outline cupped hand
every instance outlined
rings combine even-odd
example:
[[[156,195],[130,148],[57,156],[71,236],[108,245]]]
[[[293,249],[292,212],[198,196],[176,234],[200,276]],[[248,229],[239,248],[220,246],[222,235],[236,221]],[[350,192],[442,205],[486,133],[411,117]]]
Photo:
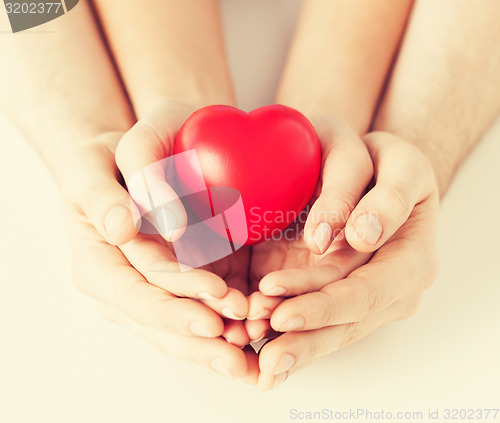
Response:
[[[181,238],[187,226],[187,215],[183,205],[176,192],[168,182],[169,164],[164,160],[173,154],[175,137],[185,120],[195,111],[195,107],[177,102],[169,102],[141,120],[122,137],[116,149],[116,163],[124,179],[133,202],[132,207],[136,206],[139,213],[134,216],[134,220],[140,224],[147,220],[156,230],[152,232],[146,230],[128,243],[119,247],[132,265],[151,283],[168,291],[177,296],[195,298],[205,303],[225,317],[240,321],[247,316],[248,304],[245,296],[249,253],[246,249],[226,257],[213,264],[209,263],[203,267],[207,272],[194,269],[182,272],[186,267],[181,267],[176,257],[172,242]],[[211,275],[209,279],[202,277],[192,278],[190,283],[183,282],[186,273],[193,275]],[[196,249],[197,253],[203,254],[204,249]],[[150,215],[152,210],[157,215]]]
[[[140,121],[129,133],[107,133],[75,151],[61,171],[66,225],[72,242],[74,278],[80,289],[98,300],[100,310],[106,310],[105,315],[121,323],[150,340],[153,332],[157,339],[177,339],[168,343],[167,352],[215,369],[220,372],[238,377],[245,375],[247,366],[244,352],[239,349],[248,342],[241,320],[246,315],[248,306],[243,292],[248,266],[248,251],[242,250],[237,254],[214,263],[209,268],[180,272],[171,247],[161,235],[137,234],[135,223],[139,212],[127,193],[115,162],[115,151],[121,139],[125,146],[119,148],[125,179],[129,174],[126,169],[135,158],[138,167],[149,164],[147,160],[156,160],[167,150],[157,141],[171,139],[175,125],[188,117],[178,109],[166,115],[172,124],[164,135],[154,116]],[[201,348],[207,342],[214,347]],[[236,345],[225,342],[224,337]],[[220,314],[230,317],[223,319]],[[154,195],[162,195],[156,190]],[[213,358],[221,358],[213,363]]]
[[[284,300],[280,299],[271,316],[270,325],[275,332],[287,332],[267,343],[259,353],[259,389],[267,389],[317,358],[346,346],[370,333],[384,324],[411,316],[418,307],[422,292],[435,280],[438,265],[435,236],[439,197],[432,168],[425,156],[415,147],[388,133],[376,132],[363,137],[375,166],[375,185],[361,200],[350,214],[345,227],[346,241],[363,255],[375,252],[369,262],[321,287],[316,291]],[[283,269],[270,274],[260,282],[261,286],[267,286],[269,279],[281,280],[284,285],[294,271]],[[308,282],[310,286],[320,287],[322,282]],[[332,275],[340,275],[338,271]]]
[[[269,327],[267,320],[278,303],[280,297],[290,297],[313,291],[317,291],[330,282],[342,277],[368,259],[364,255],[356,254],[343,239],[343,230],[352,211],[365,191],[373,175],[373,165],[367,149],[361,138],[341,118],[320,116],[312,119],[322,147],[322,161],[319,184],[308,208],[297,216],[295,222],[283,231],[279,239],[271,239],[253,248],[250,278],[251,285],[255,292],[250,297],[249,319],[246,325],[251,340],[257,340],[267,334]]]
[[[247,373],[247,360],[244,352],[237,346],[231,344],[222,338],[225,328],[223,320],[219,314],[200,302],[189,298],[180,297],[148,282],[142,273],[134,268],[118,247],[108,244],[97,231],[83,211],[73,203],[64,201],[63,213],[71,244],[73,277],[77,286],[82,292],[95,298],[99,312],[106,318],[123,326],[169,355],[174,356],[206,369],[236,378],[244,377]],[[205,270],[169,275],[179,284],[184,286],[217,284],[223,286],[219,277]],[[128,252],[133,255],[144,254],[144,239],[126,244]]]

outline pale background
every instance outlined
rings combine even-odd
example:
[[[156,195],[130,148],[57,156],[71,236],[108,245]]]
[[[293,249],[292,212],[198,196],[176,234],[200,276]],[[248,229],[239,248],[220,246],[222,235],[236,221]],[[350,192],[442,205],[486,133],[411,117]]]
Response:
[[[0,117],[0,190],[1,196],[0,221],[2,225],[0,248],[0,423],[203,422],[287,422],[292,408],[303,410],[363,408],[391,411],[423,411],[426,415],[428,408],[500,408],[500,332],[498,328],[500,289],[498,272],[500,228],[499,220],[500,194],[500,123],[489,133],[462,168],[443,204],[440,217],[439,242],[441,269],[437,282],[427,293],[419,312],[409,320],[387,326],[351,347],[330,355],[291,377],[276,390],[263,394],[248,386],[200,370],[165,356],[120,328],[101,319],[94,310],[92,302],[76,291],[70,279],[69,254],[58,208],[58,191],[48,172],[26,142],[4,119]],[[230,59],[241,107],[248,110],[271,102],[300,2],[293,0],[227,0],[222,2]]]

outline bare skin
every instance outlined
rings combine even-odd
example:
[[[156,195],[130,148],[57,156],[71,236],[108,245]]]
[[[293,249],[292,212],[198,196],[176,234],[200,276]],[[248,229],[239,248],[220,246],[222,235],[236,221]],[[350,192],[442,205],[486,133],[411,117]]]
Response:
[[[380,109],[374,113],[372,129],[376,131],[363,137],[373,162],[375,185],[352,210],[345,229],[346,238],[351,246],[361,252],[376,252],[366,265],[359,267],[346,278],[337,280],[344,267],[337,268],[329,284],[324,272],[317,270],[317,277],[312,281],[313,263],[304,243],[279,243],[275,257],[268,251],[264,262],[254,262],[255,266],[283,268],[264,277],[260,287],[270,291],[277,283],[290,285],[290,295],[308,291],[309,286],[314,285],[319,291],[281,301],[282,297],[274,301],[270,324],[273,329],[288,332],[268,343],[261,351],[259,358],[260,371],[259,388],[268,389],[316,358],[350,344],[385,323],[406,317],[416,311],[422,291],[435,279],[437,268],[435,229],[439,197],[444,195],[457,168],[500,112],[500,31],[495,23],[500,17],[500,5],[487,2],[448,1],[437,3],[428,0],[418,2],[413,11],[387,87],[382,96]],[[372,244],[366,237],[356,237],[356,219],[367,214],[378,216],[378,231],[364,224],[365,233],[379,235]],[[297,272],[287,269],[286,250],[296,258],[301,247],[303,265],[298,267],[310,271],[311,279],[298,280],[292,276]],[[348,112],[343,117],[349,121],[350,99],[341,99],[348,103]],[[250,313],[260,312],[251,301]]]
[[[227,376],[242,377],[265,391],[317,358],[349,344],[384,324],[411,315],[417,308],[422,291],[433,282],[436,273],[435,228],[439,200],[451,182],[454,172],[500,111],[500,54],[499,5],[485,1],[445,0],[438,5],[430,0],[419,0],[413,8],[410,1],[371,0],[363,8],[338,0],[308,0],[306,4],[276,99],[299,109],[312,120],[323,144],[322,179],[303,234],[292,241],[270,241],[255,247],[248,280],[248,251],[193,272],[179,273],[169,242],[180,233],[135,237],[134,210],[123,184],[139,169],[170,154],[175,133],[191,111],[208,104],[234,102],[224,51],[216,2],[172,1],[153,1],[148,9],[128,0],[116,12],[105,0],[95,2],[113,57],[108,54],[86,1],[65,17],[44,25],[54,32],[38,37],[1,37],[0,54],[10,66],[0,68],[0,107],[18,124],[50,167],[62,188],[66,223],[71,240],[77,286],[97,299],[101,313],[168,353]],[[266,344],[258,355],[245,346],[249,339],[286,332]],[[158,196],[172,195],[167,185],[159,183]],[[169,273],[152,274],[149,270],[159,265]],[[173,207],[181,223],[183,209]],[[375,186],[365,192],[372,178]]]
[[[219,77],[225,67],[214,68],[213,75],[218,81],[212,81],[203,73],[206,86],[214,90],[215,96],[205,92],[197,84],[190,84],[181,103],[165,88],[160,99],[151,96],[154,85],[141,87],[135,96],[123,90],[119,76],[99,34],[95,18],[87,2],[83,1],[68,15],[43,26],[49,33],[38,36],[23,34],[0,39],[0,54],[10,66],[0,69],[1,91],[0,105],[40,152],[62,189],[65,220],[72,246],[74,279],[80,290],[96,298],[99,311],[116,322],[126,318],[128,326],[134,325],[149,333],[156,333],[165,338],[175,338],[175,350],[171,345],[167,352],[210,370],[237,377],[246,375],[246,357],[239,347],[248,343],[240,321],[225,323],[222,316],[229,310],[231,316],[246,316],[248,302],[240,290],[228,288],[228,284],[238,285],[248,266],[248,251],[231,258],[234,270],[227,263],[219,262],[206,269],[180,274],[170,247],[158,236],[136,236],[130,201],[115,160],[118,143],[122,140],[120,149],[140,162],[135,165],[137,170],[152,157],[137,154],[137,137],[146,146],[158,146],[161,150],[145,149],[154,154],[163,154],[164,143],[196,107],[216,101],[231,101],[231,89],[226,89],[227,96],[221,95],[224,90]],[[212,12],[215,21],[197,25],[197,29],[208,34],[217,23],[217,9]],[[140,271],[149,270],[159,263],[161,271],[147,281]],[[156,53],[158,71],[156,81],[160,80],[163,56]],[[216,46],[222,39],[215,33],[213,39],[207,38],[207,43]],[[186,73],[194,67],[189,59],[184,65]],[[120,165],[125,169],[132,160],[120,160]],[[141,103],[140,98],[152,99],[151,103]],[[180,35],[171,27],[170,37]],[[184,14],[191,12],[191,6],[186,4]],[[142,118],[134,127],[135,115]],[[134,101],[134,108],[128,103],[128,96]],[[171,344],[156,341],[158,347]],[[156,117],[159,113],[163,118],[160,125]],[[152,74],[142,80],[153,81]],[[1,27],[8,25],[5,18]],[[185,283],[186,276],[193,282]],[[215,8],[215,2],[206,5]],[[199,57],[201,50],[192,56]]]

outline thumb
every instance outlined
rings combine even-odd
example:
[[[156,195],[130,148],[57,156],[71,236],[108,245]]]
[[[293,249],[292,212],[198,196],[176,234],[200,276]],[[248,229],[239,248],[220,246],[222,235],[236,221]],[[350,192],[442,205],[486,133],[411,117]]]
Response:
[[[138,214],[134,216],[136,222],[145,219],[169,242],[175,241],[181,237],[187,227],[187,215],[183,205],[177,194],[167,181],[167,175],[171,162],[165,159],[172,154],[173,141],[177,132],[184,120],[184,115],[166,109],[139,120],[122,138],[117,148],[116,155],[116,162],[126,182],[131,197],[138,209]]]
[[[90,146],[78,149],[68,161],[62,182],[62,189],[72,201],[80,206],[96,229],[107,242],[114,245],[125,244],[135,237],[137,230],[132,216],[137,213],[126,190],[120,183],[118,177],[119,173],[115,164],[113,150],[121,133],[105,134],[100,140]]]
[[[343,229],[350,214],[362,195],[372,177],[373,168],[371,160],[367,150],[360,137],[343,121],[331,123],[328,131],[318,131],[323,147],[323,158],[321,178],[322,182],[320,195],[312,206],[306,221],[304,231],[304,238],[310,251],[316,254],[323,254],[329,247],[332,242]]]
[[[375,185],[361,200],[353,211],[346,225],[345,233],[348,243],[355,249],[361,252],[371,252],[376,250],[388,240],[406,221],[416,205],[430,196],[434,191],[435,183],[432,167],[422,152],[416,147],[401,140],[392,134],[380,132],[374,132],[365,136],[365,142],[372,157],[375,169]]]

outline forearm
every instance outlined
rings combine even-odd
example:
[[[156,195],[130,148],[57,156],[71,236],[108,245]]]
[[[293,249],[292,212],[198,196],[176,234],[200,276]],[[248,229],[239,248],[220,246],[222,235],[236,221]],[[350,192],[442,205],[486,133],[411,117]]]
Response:
[[[411,0],[370,0],[361,2],[340,0],[306,0],[295,38],[291,49],[277,97],[277,102],[289,105],[297,108],[309,116],[326,115],[343,117],[360,135],[369,129],[377,103],[403,31],[411,5]]]
[[[226,60],[217,4],[216,0],[151,0],[147,2],[139,2],[135,0],[123,0],[116,2],[105,0],[96,0],[95,3],[130,97],[138,117],[156,109],[167,101],[178,101],[192,104],[199,107],[215,103],[230,104],[234,102],[232,88]]]
[[[441,196],[445,193],[457,168],[474,145],[500,112],[500,14],[500,3],[488,1],[444,0],[437,2],[430,0],[420,0],[416,5],[389,85],[374,124],[374,129],[389,131],[418,146],[427,156],[433,166]]]

